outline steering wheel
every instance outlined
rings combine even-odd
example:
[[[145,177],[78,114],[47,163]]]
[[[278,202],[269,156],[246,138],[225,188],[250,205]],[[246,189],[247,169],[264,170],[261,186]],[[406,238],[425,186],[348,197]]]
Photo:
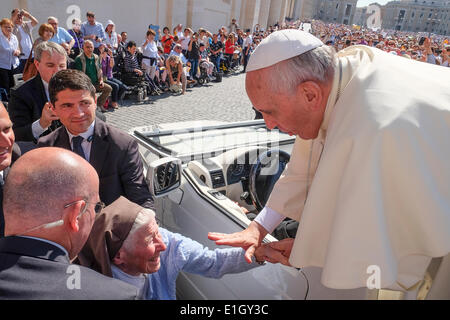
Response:
[[[259,212],[263,209],[270,195],[275,184],[284,170],[290,159],[290,155],[285,151],[278,149],[269,149],[258,156],[256,163],[251,166],[249,177],[249,192],[253,204]]]

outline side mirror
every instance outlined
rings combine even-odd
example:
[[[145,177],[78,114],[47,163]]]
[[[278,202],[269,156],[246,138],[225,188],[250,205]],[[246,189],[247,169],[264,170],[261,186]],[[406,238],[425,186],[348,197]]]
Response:
[[[178,188],[181,184],[181,169],[182,165],[181,160],[176,158],[170,157],[166,157],[154,161],[149,164],[147,175],[147,182],[149,186],[151,194],[156,198],[161,197],[167,195]]]

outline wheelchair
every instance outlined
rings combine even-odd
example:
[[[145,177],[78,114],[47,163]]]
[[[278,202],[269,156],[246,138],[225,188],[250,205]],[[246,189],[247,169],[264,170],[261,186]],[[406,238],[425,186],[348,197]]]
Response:
[[[124,62],[125,52],[122,51],[117,55],[116,60],[114,77],[115,77],[121,81],[130,89],[126,91],[125,95],[131,95],[136,97],[137,102],[141,102],[145,101],[150,94],[157,91],[156,85],[147,76],[144,71],[142,77],[134,72],[126,72]],[[138,54],[138,62],[140,66],[142,59],[142,54]]]
[[[200,75],[198,78],[198,83],[201,85],[208,83],[211,81],[210,78],[207,73],[207,69],[203,63],[200,63],[199,66],[200,71]]]

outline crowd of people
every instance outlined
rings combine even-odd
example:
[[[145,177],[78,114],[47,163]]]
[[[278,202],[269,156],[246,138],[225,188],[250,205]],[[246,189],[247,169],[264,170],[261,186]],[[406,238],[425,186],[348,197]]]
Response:
[[[449,67],[450,55],[450,41],[449,37],[438,35],[430,35],[427,33],[420,33],[404,32],[389,30],[373,30],[361,28],[358,26],[352,26],[337,24],[327,24],[320,21],[312,21],[312,33],[326,44],[332,46],[338,51],[353,45],[364,45],[377,48],[384,51],[406,58],[438,65]]]
[[[449,39],[442,36],[384,30],[375,31],[355,26],[325,23],[320,21],[296,21],[270,26],[265,30],[258,24],[252,29],[242,29],[234,17],[228,27],[223,26],[214,33],[202,28],[195,31],[179,24],[172,30],[165,26],[162,30],[150,27],[143,35],[143,39],[130,40],[126,31],[116,32],[116,26],[112,20],[108,20],[104,25],[96,20],[94,12],[87,12],[85,22],[73,18],[71,30],[67,30],[59,26],[58,18],[50,16],[47,21],[39,26],[39,37],[33,41],[32,31],[40,22],[28,12],[17,8],[12,11],[10,19],[6,18],[0,21],[2,30],[0,46],[0,85],[3,101],[7,101],[10,93],[10,88],[14,86],[14,74],[24,73],[24,81],[37,74],[33,65],[34,48],[43,41],[54,42],[62,46],[68,52],[68,68],[84,68],[83,55],[89,60],[87,73],[101,94],[98,105],[101,112],[117,108],[130,91],[130,86],[145,83],[146,95],[159,95],[166,91],[184,94],[187,87],[215,80],[220,81],[223,73],[236,72],[241,66],[244,73],[249,56],[261,40],[276,30],[288,28],[303,29],[305,22],[311,23],[310,32],[337,51],[353,45],[363,45],[372,46],[411,59],[449,67]],[[96,76],[92,69],[93,65],[99,65]],[[169,60],[169,56],[179,56],[179,61],[173,58]]]
[[[105,112],[108,108],[117,109],[121,101],[131,93],[134,86],[143,85],[146,95],[159,95],[168,91],[179,94],[185,94],[186,88],[212,81],[220,82],[223,74],[237,72],[242,65],[244,73],[249,56],[262,37],[258,27],[253,34],[250,29],[242,30],[233,18],[228,28],[223,26],[215,34],[201,27],[197,32],[180,24],[171,30],[167,27],[155,30],[150,24],[148,31],[143,31],[143,39],[130,40],[126,31],[116,32],[116,26],[112,20],[108,20],[105,25],[97,21],[94,12],[86,12],[86,21],[72,19],[72,28],[67,30],[60,26],[57,17],[49,16],[46,22],[38,26],[39,21],[26,11],[17,8],[12,11],[11,18],[4,18],[0,23],[2,30],[0,46],[0,85],[3,101],[9,101],[10,90],[15,84],[14,74],[22,74],[25,81],[38,74],[34,64],[36,47],[43,42],[53,42],[63,47],[67,54],[67,67],[81,70],[89,76],[100,95],[98,102],[98,111]],[[32,40],[32,30],[38,27],[39,38]]]

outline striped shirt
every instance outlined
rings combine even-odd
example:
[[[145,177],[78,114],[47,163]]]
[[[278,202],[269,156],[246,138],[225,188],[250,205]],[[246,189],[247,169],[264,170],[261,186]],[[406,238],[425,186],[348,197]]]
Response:
[[[124,63],[125,71],[130,72],[134,72],[135,69],[140,69],[138,61],[137,56],[136,54],[133,55],[127,51],[125,56],[124,59]]]

